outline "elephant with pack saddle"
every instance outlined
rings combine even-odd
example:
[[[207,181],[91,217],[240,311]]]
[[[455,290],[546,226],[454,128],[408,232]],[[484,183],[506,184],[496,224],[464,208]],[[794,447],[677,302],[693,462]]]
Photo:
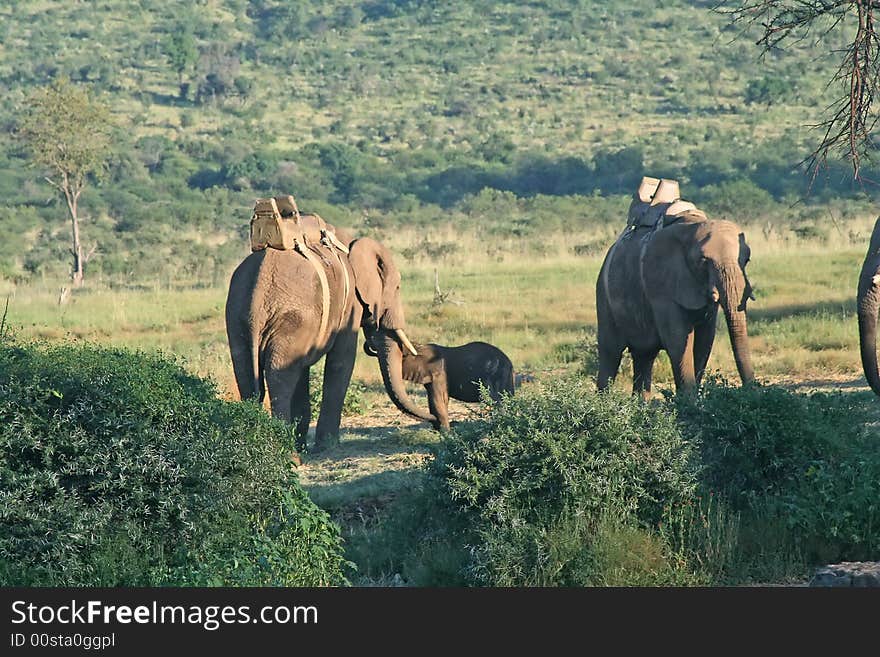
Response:
[[[253,252],[242,261],[231,277],[225,310],[226,328],[237,387],[242,399],[254,398],[262,401],[268,390],[272,414],[296,425],[297,447],[303,450],[311,418],[309,388],[310,367],[325,356],[321,405],[315,436],[315,451],[325,449],[338,436],[343,404],[353,371],[359,330],[368,329],[376,345],[383,382],[390,399],[400,410],[431,423],[437,418],[420,410],[408,397],[402,375],[403,351],[416,353],[405,332],[405,320],[400,288],[401,276],[387,247],[368,237],[356,238],[313,215],[300,214],[291,197],[274,197],[263,204],[268,221],[259,221],[256,208],[251,230]]]
[[[867,252],[860,272],[857,291],[857,311],[861,360],[864,374],[873,392],[880,396],[880,375],[876,350],[878,311],[880,307],[880,218],[877,218],[872,232]]]
[[[605,390],[618,372],[623,351],[629,349],[633,363],[633,393],[648,397],[651,391],[653,365],[660,350],[665,350],[670,358],[677,392],[690,389],[698,385],[705,371],[714,341],[718,308],[722,308],[727,321],[728,333],[740,378],[745,383],[754,379],[747,333],[746,302],[754,298],[746,270],[750,257],[750,249],[741,228],[734,222],[708,219],[704,213],[672,194],[652,207],[662,206],[645,222],[631,214],[629,224],[607,253],[598,277],[596,286],[599,362],[598,389]],[[680,210],[673,214],[664,214],[677,203]],[[646,199],[637,199],[633,204],[646,203]],[[651,208],[649,197],[646,208]]]

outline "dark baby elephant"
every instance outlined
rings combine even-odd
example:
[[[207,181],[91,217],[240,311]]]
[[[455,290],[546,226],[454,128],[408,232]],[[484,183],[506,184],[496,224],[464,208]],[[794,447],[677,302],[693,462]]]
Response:
[[[480,402],[480,384],[486,387],[491,398],[495,401],[500,400],[502,393],[514,394],[514,372],[512,362],[499,348],[487,343],[478,341],[455,347],[444,346],[432,343],[415,345],[418,355],[407,352],[403,354],[402,373],[405,380],[426,386],[430,413],[437,419],[431,422],[435,429],[449,429],[448,402],[450,397],[465,402]],[[369,338],[364,345],[364,352],[371,356],[378,355]],[[414,416],[421,420],[425,416]]]

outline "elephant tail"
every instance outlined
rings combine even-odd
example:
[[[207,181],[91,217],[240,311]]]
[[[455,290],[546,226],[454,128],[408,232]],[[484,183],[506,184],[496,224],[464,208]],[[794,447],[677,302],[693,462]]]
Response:
[[[251,350],[252,370],[254,386],[254,396],[261,403],[263,402],[265,393],[263,361],[261,357],[262,353],[259,336],[255,334],[251,346]]]

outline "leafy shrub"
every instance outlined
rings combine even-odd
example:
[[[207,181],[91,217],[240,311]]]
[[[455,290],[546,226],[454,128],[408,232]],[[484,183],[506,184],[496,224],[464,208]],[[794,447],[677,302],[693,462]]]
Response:
[[[880,451],[873,436],[867,435],[857,419],[866,415],[859,395],[848,393],[797,394],[775,386],[750,385],[744,388],[732,388],[715,381],[708,383],[695,401],[679,401],[679,412],[688,435],[700,444],[703,467],[701,477],[706,487],[721,494],[732,509],[744,513],[743,530],[748,530],[748,524],[773,525],[786,535],[777,540],[789,543],[810,563],[836,559],[856,560],[880,557],[880,516],[877,501],[880,497]]]
[[[342,410],[343,416],[362,415],[370,408],[365,396],[368,387],[361,381],[352,380],[346,392]],[[310,404],[312,418],[317,418],[320,413],[320,409],[323,393],[323,384],[324,364],[322,360],[318,365],[312,368],[309,381],[310,393]]]
[[[748,180],[737,179],[716,185],[708,185],[702,189],[702,198],[706,200],[700,204],[712,217],[732,219],[736,221],[745,216],[761,216],[774,208],[773,199],[768,192]]]
[[[449,256],[456,253],[459,247],[457,243],[453,242],[446,242],[432,241],[423,237],[421,242],[410,247],[406,247],[399,250],[401,256],[408,261],[414,261],[421,258],[425,258],[431,261],[445,260]]]
[[[292,433],[288,426],[267,416],[256,404],[219,401],[213,384],[187,374],[179,365],[162,356],[77,344],[44,345],[2,342],[0,352],[0,583],[23,585],[331,585],[344,583],[339,531],[300,489],[291,462]]]
[[[829,234],[827,229],[823,227],[815,225],[807,224],[808,225],[796,226],[791,229],[798,237],[799,239],[806,240],[816,240],[826,242],[828,239]]]
[[[795,90],[795,85],[793,81],[787,78],[767,76],[762,77],[764,78],[750,80],[746,87],[744,98],[747,104],[763,104],[770,105],[779,101],[793,94]]]
[[[442,482],[441,492],[452,501],[456,512],[469,518],[476,540],[468,570],[473,581],[495,585],[564,585],[597,583],[593,577],[596,555],[598,530],[610,509],[627,523],[627,532],[653,528],[662,519],[666,505],[692,497],[696,484],[687,443],[681,439],[674,412],[619,393],[596,394],[584,380],[573,379],[554,382],[543,389],[522,393],[495,406],[487,423],[476,423],[449,436],[439,450],[431,468],[433,476]]]

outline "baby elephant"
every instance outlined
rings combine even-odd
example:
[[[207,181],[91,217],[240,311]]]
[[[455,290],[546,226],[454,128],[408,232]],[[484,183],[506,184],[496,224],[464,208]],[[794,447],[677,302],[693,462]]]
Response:
[[[479,383],[487,388],[491,399],[498,401],[503,393],[514,394],[514,374],[512,362],[499,348],[484,342],[471,342],[461,346],[451,347],[434,344],[415,344],[418,356],[404,351],[402,370],[404,380],[424,385],[426,389],[430,411],[437,420],[433,423],[434,429],[448,429],[450,425],[448,415],[448,401],[450,397],[465,402],[480,402]],[[375,351],[370,343],[366,342],[363,348],[368,355],[375,356]]]

